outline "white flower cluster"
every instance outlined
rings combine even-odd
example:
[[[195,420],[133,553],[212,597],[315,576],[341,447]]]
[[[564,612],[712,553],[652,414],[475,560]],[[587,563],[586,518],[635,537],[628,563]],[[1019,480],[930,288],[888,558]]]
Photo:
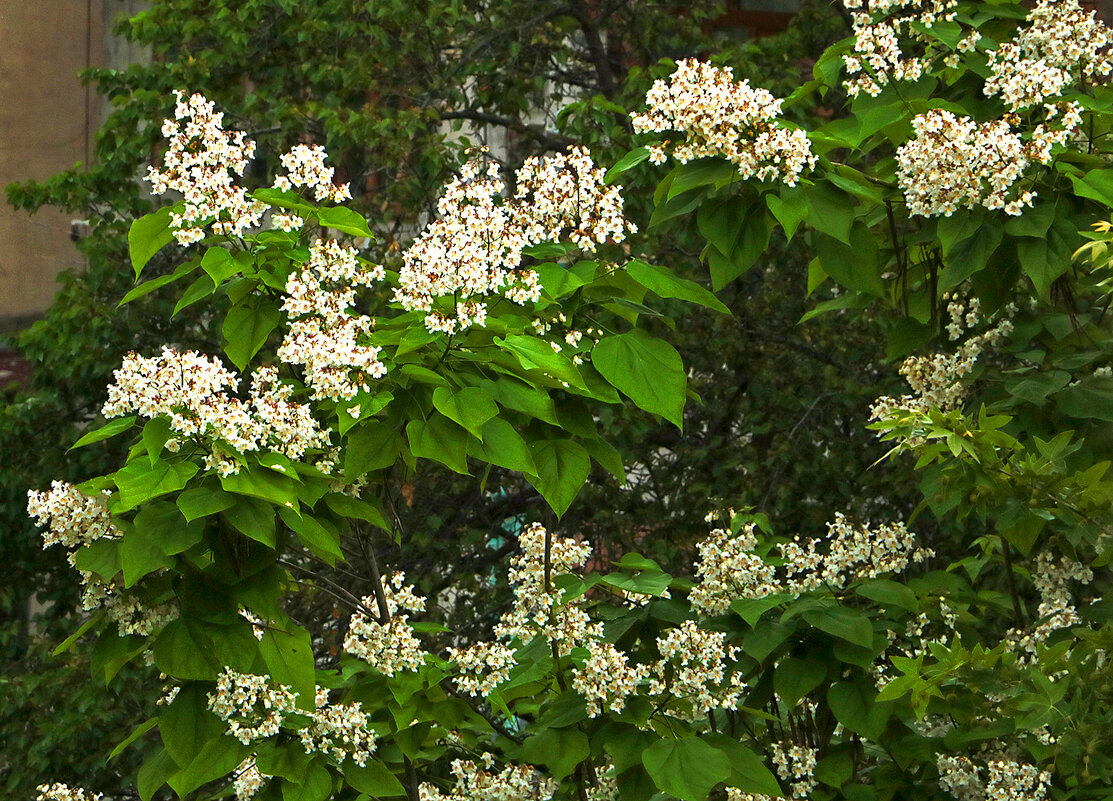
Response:
[[[1070,582],[1089,584],[1093,578],[1092,568],[1062,555],[1057,566],[1053,554],[1046,550],[1037,555],[1031,574],[1031,580],[1040,597],[1038,610],[1039,624],[1028,633],[1014,628],[1007,633],[1010,644],[1031,653],[1035,652],[1038,644],[1044,642],[1052,632],[1081,623],[1070,589]]]
[[[589,719],[597,717],[605,706],[617,713],[625,708],[627,697],[636,692],[639,684],[650,675],[650,666],[643,664],[631,666],[626,655],[612,644],[604,641],[589,641],[586,646],[589,654],[582,667],[577,666],[573,672],[572,689],[584,696]]]
[[[921,415],[934,408],[944,411],[958,408],[968,393],[968,387],[961,382],[972,370],[985,348],[998,346],[1013,330],[1012,318],[1018,308],[1013,304],[1008,304],[999,314],[998,319],[982,333],[968,338],[953,354],[939,353],[923,357],[908,357],[899,369],[914,393],[896,398],[885,396],[878,398],[871,407],[871,418],[889,426],[880,430],[882,436],[897,421],[910,415]],[[956,296],[949,299],[948,310],[950,321],[946,328],[950,339],[955,340],[961,337],[964,331],[975,327],[981,317],[980,302],[975,298],[965,303]]]
[[[80,788],[73,788],[60,783],[38,785],[36,801],[100,801],[104,798],[102,794],[95,794]]]
[[[247,801],[259,791],[268,778],[273,778],[269,775],[261,773],[257,767],[255,754],[245,759],[237,768],[233,781],[233,789],[236,795],[237,801]]]
[[[51,490],[44,492],[28,491],[28,514],[48,530],[43,533],[44,548],[60,543],[71,550],[66,556],[72,567],[78,549],[101,538],[119,539],[123,534],[113,523],[104,501],[108,492],[98,498],[84,494],[68,483],[53,481]],[[170,602],[145,607],[134,592],[126,592],[118,579],[108,583],[89,571],[78,570],[84,588],[81,606],[85,612],[103,606],[110,621],[115,622],[119,636],[132,635],[147,636],[178,616],[178,608]]]
[[[533,243],[566,239],[587,252],[593,252],[598,244],[623,241],[627,233],[636,233],[636,226],[624,218],[621,187],[604,185],[604,170],[596,166],[586,148],[578,146],[569,148],[567,154],[528,158],[516,174],[516,192],[510,206],[512,225],[523,231],[526,240]]]
[[[304,187],[313,189],[315,201],[327,200],[337,203],[351,198],[349,184],[334,186],[332,182],[335,169],[323,165],[327,154],[321,145],[308,146],[303,144],[294,147],[279,158],[288,175],[275,177],[274,187],[283,190]]]
[[[590,622],[578,603],[562,603],[563,591],[551,583],[553,577],[571,573],[586,562],[591,552],[590,544],[567,538],[550,537],[544,527],[535,523],[519,535],[520,553],[512,557],[509,578],[514,594],[514,604],[495,629],[497,637],[508,640],[517,637],[526,642],[539,634],[554,641],[562,655],[591,638],[601,638],[601,626]],[[550,583],[547,588],[545,579],[545,546],[549,538]]]
[[[727,675],[725,660],[737,658],[738,647],[725,645],[726,634],[722,632],[710,632],[699,628],[694,621],[685,621],[681,626],[671,629],[656,641],[661,658],[651,667],[653,674],[648,687],[649,694],[657,696],[669,696],[690,708],[678,710],[673,709],[670,713],[685,715],[691,720],[703,719],[711,709],[736,709],[739,697],[746,688],[741,673],[733,672]]]
[[[838,591],[854,581],[902,571],[912,563],[919,563],[934,554],[931,550],[916,548],[915,537],[902,523],[883,523],[875,529],[868,524],[853,525],[840,513],[836,513],[835,521],[828,523],[828,536],[822,540],[813,539],[803,544],[799,536],[778,546],[785,563],[780,574],[756,552],[758,544],[753,525],[746,524],[736,536],[724,529],[716,529],[698,546],[700,557],[695,568],[701,580],[691,591],[689,598],[693,608],[708,614],[722,613],[736,599],[761,598],[780,593],[794,596],[825,586]]]
[[[990,210],[1002,209],[1009,215],[1020,215],[1025,206],[1031,206],[1035,194],[1026,190],[1014,194],[1009,191],[1032,163],[1032,155],[1040,155],[1043,151],[1033,153],[1004,119],[979,123],[969,117],[959,116],[942,109],[932,109],[915,117],[912,122],[915,136],[897,150],[898,183],[904,193],[911,215],[927,216],[948,216],[961,207],[973,208],[979,204]]]
[[[843,4],[851,13],[855,46],[853,54],[843,56],[848,75],[845,85],[849,97],[857,97],[862,91],[876,97],[887,83],[895,81],[917,81],[931,65],[933,59],[923,46],[926,39],[912,28],[913,24],[932,26],[936,21],[952,21],[957,0],[843,0]],[[901,39],[917,44],[926,52],[917,55],[908,54],[901,46]],[[960,50],[972,50],[977,38],[968,37],[960,46]]]
[[[119,529],[113,524],[105,502],[110,493],[105,492],[99,497],[87,495],[68,483],[52,480],[51,489],[45,492],[28,491],[28,515],[36,519],[39,525],[48,529],[42,533],[44,549],[60,543],[63,547],[76,549],[103,537],[119,539],[122,535]],[[69,558],[72,566],[74,556],[71,552]]]
[[[228,724],[228,733],[245,745],[277,734],[288,714],[307,714],[296,708],[296,695],[287,686],[275,684],[266,676],[239,673],[226,667],[219,677],[214,692],[209,694],[209,709]],[[311,722],[297,733],[307,755],[317,752],[331,756],[339,762],[350,756],[359,765],[364,765],[376,748],[374,733],[368,727],[368,716],[362,712],[361,703],[329,705],[327,689],[317,688],[315,696],[315,710],[308,714]],[[241,764],[241,778],[245,788],[254,787],[248,795],[253,794],[266,777],[258,773],[252,758]]]
[[[793,799],[805,799],[816,784],[813,774],[816,763],[817,749],[796,745],[786,747],[779,743],[772,745],[772,761],[780,778],[790,784]]]
[[[239,673],[226,667],[219,677],[214,692],[209,694],[209,710],[229,724],[228,733],[245,745],[277,734],[286,716],[296,712],[296,695],[285,685],[273,685],[266,676]]]
[[[960,801],[1043,801],[1051,784],[1051,774],[1035,766],[1004,759],[989,760],[986,766],[988,773],[987,779],[982,779],[982,769],[966,757],[938,755],[937,760],[941,788]]]
[[[496,642],[479,642],[465,649],[449,648],[448,658],[456,662],[459,673],[454,682],[459,691],[474,696],[487,696],[496,689],[498,685],[508,680],[510,671],[516,663],[513,649],[504,643]]]
[[[345,651],[366,661],[382,674],[391,676],[400,671],[415,671],[423,664],[426,655],[409,623],[409,615],[400,611],[420,612],[425,610],[425,599],[415,593],[412,585],[406,585],[404,573],[396,572],[383,586],[389,618],[386,622],[379,621],[361,609],[352,615],[343,647]],[[377,601],[373,595],[362,598],[363,605],[369,609],[377,609]]]
[[[657,79],[647,94],[648,113],[630,115],[635,133],[677,131],[685,136],[685,141],[674,146],[672,156],[681,163],[704,157],[722,157],[736,165],[741,179],[777,180],[794,187],[803,171],[814,168],[817,159],[803,130],[782,127],[778,120],[782,102],[766,90],[752,88],[747,80],[735,83],[731,67],[721,68],[693,59],[680,61],[669,82]],[[651,148],[650,161],[660,164],[664,161],[666,143]]]
[[[115,383],[108,387],[108,399],[101,412],[107,417],[116,417],[132,412],[151,418],[163,415],[169,418],[172,430],[179,436],[203,440],[213,448],[206,458],[208,465],[224,476],[237,472],[240,465],[226,451],[242,453],[271,448],[293,459],[301,458],[308,449],[327,447],[329,434],[315,422],[308,406],[290,401],[293,389],[280,383],[275,367],[262,367],[254,374],[249,400],[245,402],[229,394],[237,390],[240,378],[215,360],[192,351],[182,352],[166,347],[158,357],[145,358],[132,351],[114,373]]]
[[[350,313],[355,302],[356,286],[367,286],[385,276],[381,266],[369,267],[359,259],[355,250],[331,240],[319,240],[311,246],[309,260],[303,268],[291,274],[286,283],[287,296],[282,307],[290,319],[290,326],[277,356],[286,363],[304,365],[307,382],[318,399],[350,399],[362,390],[369,389],[368,378],[380,378],[386,374],[386,367],[378,358],[380,349],[364,342],[371,332],[373,320],[367,316]]]
[[[755,534],[755,524],[747,524],[734,536],[726,528],[713,529],[707,538],[698,543],[697,548],[700,556],[696,564],[696,571],[702,580],[690,591],[689,600],[693,608],[709,615],[719,614],[726,611],[732,601],[739,599],[763,598],[782,591],[774,566],[767,563],[755,550],[758,544]]]
[[[623,218],[623,203],[619,188],[603,185],[603,172],[594,165],[587,150],[577,147],[562,155],[529,159],[516,176],[517,191],[512,198],[503,199],[506,189],[498,163],[475,158],[463,164],[460,176],[447,185],[437,207],[438,216],[405,252],[394,299],[406,309],[427,311],[426,324],[430,331],[453,332],[486,323],[486,297],[502,296],[519,305],[538,301],[541,289],[536,271],[521,268],[523,248],[565,237],[587,251],[607,241],[619,242],[635,227]],[[448,311],[433,309],[438,298],[451,298],[455,307]]]
[[[1015,40],[1003,43],[999,48],[988,52],[991,74],[984,86],[986,96],[1001,96],[1013,111],[1032,107],[1063,93],[1065,88],[1078,83],[1089,84],[1100,83],[1113,73],[1113,62],[1109,57],[1109,47],[1113,42],[1113,34],[1095,15],[1094,11],[1084,12],[1076,0],[1038,0],[1027,16],[1028,26],[1021,29]]]
[[[526,644],[538,635],[549,639],[560,656],[567,656],[578,646],[588,650],[587,658],[573,666],[572,687],[586,698],[589,717],[597,717],[605,706],[619,712],[624,708],[626,699],[649,674],[649,666],[630,665],[626,655],[604,640],[602,624],[592,621],[582,607],[580,598],[565,602],[562,589],[545,582],[545,548],[549,538],[550,578],[574,572],[586,562],[591,552],[590,544],[567,538],[551,538],[541,525],[533,524],[519,535],[521,552],[512,558],[509,579],[514,591],[513,608],[503,615],[494,632],[499,642],[480,642],[463,649],[450,648],[449,658],[455,660],[461,672],[454,680],[458,690],[474,695],[488,693],[506,680],[515,663],[512,643],[516,640]]]
[[[315,710],[311,724],[298,732],[301,743],[307,754],[317,752],[330,755],[339,762],[350,756],[359,766],[364,766],[377,747],[373,731],[368,728],[368,717],[362,710],[361,702],[346,704],[330,704],[328,700],[328,689],[317,688],[315,700]]]
[[[162,172],[150,166],[147,177],[153,194],[162,194],[169,190],[180,192],[185,200],[183,212],[173,215],[171,224],[178,242],[183,245],[199,241],[204,237],[203,226],[211,219],[215,233],[240,236],[247,229],[258,225],[266,206],[248,198],[244,189],[236,185],[234,176],[242,176],[247,163],[255,153],[255,142],[245,139],[245,132],[223,130],[223,113],[216,113],[214,104],[197,93],[185,99],[184,93],[176,91],[175,120],[166,119],[161,131],[169,140],[169,148],[164,157]]]
[[[457,781],[450,794],[441,793],[432,783],[421,783],[418,794],[419,801],[545,801],[553,796],[558,785],[551,779],[539,775],[532,766],[527,764],[509,765],[497,773],[490,771],[492,760],[488,759],[485,770],[470,760],[453,760],[452,771]]]

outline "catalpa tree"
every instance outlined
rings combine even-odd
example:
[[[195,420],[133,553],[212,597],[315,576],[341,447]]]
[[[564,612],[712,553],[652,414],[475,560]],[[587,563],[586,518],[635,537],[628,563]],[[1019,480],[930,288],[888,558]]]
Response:
[[[508,188],[495,161],[478,152],[443,193],[436,214],[393,271],[369,262],[355,245],[371,235],[316,146],[295,146],[270,188],[248,189],[241,180],[254,146],[202,97],[180,95],[151,188],[182,197],[131,228],[134,271],[174,240],[189,247],[178,271],[137,285],[124,302],[191,276],[178,307],[207,302],[223,322],[223,358],[174,347],[124,360],[101,413],[108,419],[76,444],[131,435],[128,462],[104,478],[31,493],[29,509],[83,577],[88,621],[60,650],[95,629],[94,669],[108,682],[132,659],[166,675],[167,695],[117,751],[156,731],[161,744],[136,777],[139,797],[297,799],[617,799],[1023,799],[1108,797],[1111,694],[1106,556],[1113,488],[1103,456],[1113,420],[1113,358],[1106,316],[1108,223],[1091,236],[1089,269],[1070,267],[1090,225],[1113,205],[1113,184],[1103,144],[1110,124],[1110,32],[1073,2],[878,2],[846,2],[855,33],[819,59],[813,80],[783,101],[711,63],[684,60],[653,86],[632,125],[647,140],[604,174],[584,149],[527,161]],[[914,455],[924,500],[913,520],[854,521],[832,508],[826,532],[775,533],[760,510],[708,509],[709,534],[667,566],[634,553],[592,567],[590,542],[516,520],[510,603],[486,639],[454,639],[407,575],[378,557],[397,534],[383,479],[428,460],[465,476],[498,467],[531,483],[559,517],[572,505],[593,461],[622,478],[623,461],[595,424],[603,408],[627,402],[681,425],[688,377],[677,350],[639,325],[666,298],[723,310],[706,288],[623,252],[630,231],[617,179],[628,169],[678,161],[658,185],[651,225],[678,223],[694,211],[714,289],[749,270],[775,233],[815,253],[807,274],[814,315],[872,309],[910,391],[880,398],[861,420],[879,432],[879,458]],[[810,132],[784,121],[786,106],[846,91],[850,113]],[[349,610],[341,622],[294,619],[290,598],[308,584]],[[40,801],[88,798],[86,791],[44,783]],[[320,633],[339,625],[343,648],[327,650]],[[344,585],[345,570],[373,589],[362,597]]]

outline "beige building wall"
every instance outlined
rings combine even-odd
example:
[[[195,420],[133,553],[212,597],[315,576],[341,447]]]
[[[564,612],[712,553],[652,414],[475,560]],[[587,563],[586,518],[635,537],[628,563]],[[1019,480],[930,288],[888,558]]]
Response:
[[[41,180],[91,158],[95,136],[105,109],[94,88],[81,85],[77,72],[90,66],[123,67],[146,58],[144,53],[110,36],[112,21],[121,14],[134,14],[146,4],[137,0],[0,0],[0,189],[10,183],[30,179]],[[43,209],[33,215],[14,211],[0,196],[0,328],[10,328],[43,312],[49,305],[57,288],[56,276],[65,269],[82,267],[84,262],[71,240],[71,216],[53,209]]]

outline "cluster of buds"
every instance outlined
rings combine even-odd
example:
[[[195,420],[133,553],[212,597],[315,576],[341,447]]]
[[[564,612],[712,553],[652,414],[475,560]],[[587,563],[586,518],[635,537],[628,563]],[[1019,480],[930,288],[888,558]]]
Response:
[[[766,90],[752,88],[748,81],[734,82],[732,68],[719,68],[707,63],[692,59],[680,61],[669,82],[657,80],[647,94],[648,112],[630,116],[637,133],[677,131],[684,135],[684,141],[673,146],[672,156],[681,163],[704,157],[722,157],[736,165],[741,179],[777,180],[794,187],[803,171],[815,167],[816,159],[804,130],[784,128],[779,121],[782,102]],[[666,149],[663,143],[649,149],[652,163],[663,163]]]
[[[488,754],[482,767],[469,760],[453,760],[451,768],[456,781],[451,793],[442,793],[431,783],[421,783],[418,794],[419,801],[544,801],[552,797],[558,785],[551,779],[539,775],[533,766],[527,764],[509,765],[499,772],[492,772],[493,760]]]

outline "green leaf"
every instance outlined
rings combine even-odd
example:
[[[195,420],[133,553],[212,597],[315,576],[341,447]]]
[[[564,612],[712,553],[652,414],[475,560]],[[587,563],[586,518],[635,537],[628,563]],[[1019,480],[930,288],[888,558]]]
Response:
[[[288,507],[278,507],[279,516],[286,525],[297,534],[302,543],[326,560],[333,558],[343,559],[343,552],[341,548],[339,534],[333,526],[326,521],[317,519],[313,514],[302,515]]]
[[[768,208],[775,218],[781,225],[787,241],[791,241],[799,225],[808,215],[808,204],[798,189],[785,187],[780,190],[779,194],[767,193],[764,196]]]
[[[615,477],[620,484],[626,484],[626,475],[621,455],[615,447],[605,440],[594,438],[585,438],[582,442],[583,446],[597,463]]]
[[[364,217],[353,210],[342,206],[328,208],[322,208],[318,210],[318,220],[322,226],[343,232],[358,237],[372,239],[374,238]]]
[[[1056,216],[1056,204],[1050,203],[1024,209],[1022,216],[1010,218],[1004,225],[1004,232],[1010,236],[1041,238],[1045,236]]]
[[[604,183],[609,185],[616,181],[618,177],[630,169],[648,159],[649,155],[649,148],[644,146],[634,148],[617,161],[606,173],[604,179]]]
[[[529,445],[537,469],[537,478],[527,476],[528,480],[542,495],[557,515],[561,517],[587,481],[590,469],[590,458],[582,446],[570,439],[534,441]]]
[[[282,318],[282,310],[260,296],[251,296],[255,299],[234,306],[228,313],[223,323],[222,332],[224,340],[223,348],[228,357],[239,370],[243,371],[251,360],[265,343],[269,335],[278,325]]]
[[[659,570],[654,572],[643,572],[633,575],[621,573],[613,573],[605,576],[600,580],[604,584],[638,594],[661,597],[672,581],[672,576]]]
[[[428,420],[411,420],[406,427],[406,435],[413,456],[430,459],[440,462],[456,472],[463,474],[468,474],[466,458],[467,448],[467,432],[457,424],[441,414],[437,413],[431,415]]]
[[[730,786],[739,788],[745,792],[777,797],[781,796],[781,789],[775,777],[759,756],[736,740],[722,733],[713,732],[703,735],[703,739],[724,754],[730,762],[732,773],[726,783]]]
[[[362,423],[348,435],[344,466],[344,473],[347,478],[354,479],[372,470],[381,469],[393,465],[403,446],[402,438],[395,426],[380,420],[371,420]]]
[[[156,639],[152,649],[156,666],[164,673],[180,680],[213,681],[222,667],[215,655],[213,641],[205,632],[199,623],[190,619],[181,617],[169,622]]]
[[[808,623],[825,632],[853,644],[872,649],[873,641],[873,629],[870,619],[858,611],[844,606],[829,606],[818,609],[813,609],[803,612],[802,616]]]
[[[210,277],[203,275],[194,280],[185,291],[179,299],[174,308],[171,317],[175,317],[182,310],[213,294],[215,290]]]
[[[669,269],[640,260],[635,258],[626,264],[626,272],[643,286],[663,298],[673,298],[690,302],[728,314],[730,310],[712,293],[695,282],[675,276]]]
[[[99,539],[77,550],[74,556],[74,566],[78,569],[94,573],[106,581],[111,581],[121,568],[120,542],[114,540],[106,539]]]
[[[454,391],[444,387],[439,387],[434,390],[432,398],[434,407],[444,415],[464,428],[477,438],[483,440],[483,425],[498,414],[498,407],[488,394],[478,387],[468,387]]]
[[[209,486],[200,486],[188,489],[179,494],[176,501],[178,507],[187,522],[191,522],[197,519],[221,512],[233,506],[236,502],[236,497],[231,494]]]
[[[1057,219],[1044,236],[1039,238],[1021,237],[1017,242],[1017,253],[1023,273],[1030,279],[1039,296],[1049,301],[1051,284],[1071,267],[1073,254],[1079,236],[1068,221]]]
[[[161,275],[137,285],[127,292],[117,305],[121,307],[164,286],[177,281],[196,270],[200,263],[198,259],[194,258],[182,263],[172,273]]]
[[[226,730],[226,724],[209,711],[207,704],[206,689],[197,684],[186,684],[180,688],[176,698],[158,718],[160,735],[167,750],[178,764],[189,765],[208,741],[218,737]]]
[[[816,244],[819,260],[824,271],[842,286],[858,292],[863,292],[879,297],[885,296],[885,288],[881,276],[881,265],[880,252],[876,241],[867,227],[857,220],[849,233],[850,244],[844,244],[829,236],[819,235]]]
[[[241,272],[243,266],[235,259],[229,251],[221,247],[211,247],[205,253],[201,261],[201,268],[212,279],[214,289],[218,288],[224,281]]]
[[[365,765],[361,766],[349,759],[344,762],[342,769],[346,781],[356,790],[373,797],[392,797],[405,795],[405,789],[401,783],[389,769],[380,761],[370,758]]]
[[[124,530],[120,551],[120,558],[124,576],[125,588],[129,588],[146,575],[174,564],[174,560],[168,557],[159,546],[149,535],[147,529],[136,526],[127,526]]]
[[[547,728],[525,740],[521,748],[522,757],[528,762],[547,766],[553,778],[559,780],[571,774],[577,765],[589,757],[589,744],[587,736],[576,728]]]
[[[642,409],[663,416],[681,429],[683,422],[683,409],[686,399],[686,376],[681,358],[675,349],[665,341],[652,337],[640,330],[636,330],[602,339],[592,350],[592,363],[605,379]]]
[[[125,750],[133,743],[142,737],[159,723],[159,717],[152,717],[139,725],[123,740],[117,744],[108,757],[108,761],[112,760]]]
[[[237,473],[221,477],[221,485],[224,490],[240,495],[255,497],[272,503],[278,506],[296,508],[299,500],[299,483],[296,478],[261,466],[252,465],[240,469]]]
[[[170,227],[174,206],[166,206],[135,220],[130,227],[128,235],[129,255],[137,280],[143,268],[157,252],[174,239],[173,231]]]
[[[333,512],[344,517],[363,520],[387,531],[393,530],[388,524],[381,509],[365,500],[341,493],[331,493],[325,496],[326,503]]]
[[[256,756],[256,764],[261,773],[286,779],[294,783],[299,783],[304,780],[312,758],[300,745],[290,742],[280,744],[274,740],[267,740],[259,744]]]
[[[730,604],[730,608],[752,627],[756,626],[757,622],[765,612],[777,606],[785,601],[788,596],[782,595],[771,595],[761,598],[749,598],[737,599]]]
[[[170,418],[162,416],[151,419],[144,425],[140,440],[143,448],[148,454],[151,464],[155,463],[156,459],[160,457],[167,441],[173,436]]]
[[[737,174],[737,169],[734,164],[724,159],[713,157],[699,159],[677,166],[674,170],[675,176],[667,192],[667,199],[671,200],[676,197],[695,188],[714,185],[724,185],[731,182]]]
[[[119,489],[120,512],[128,510],[162,495],[182,489],[199,469],[198,465],[191,462],[169,462],[159,459],[150,465],[145,459],[134,459],[111,476]]]
[[[686,737],[682,739],[661,739],[649,746],[642,754],[642,763],[659,789],[683,801],[705,801],[713,787],[731,776],[732,769],[730,761],[722,752],[696,737]]]
[[[774,676],[774,688],[785,701],[786,706],[791,707],[821,684],[827,676],[827,666],[819,661],[788,656],[777,665]]]
[[[864,583],[855,590],[858,595],[877,602],[887,607],[896,607],[914,612],[918,611],[919,607],[916,595],[910,588],[891,580],[883,579],[875,579]]]
[[[839,682],[832,685],[828,693],[828,703],[837,720],[847,728],[861,735],[871,741],[876,741],[883,733],[887,722],[893,711],[894,703],[877,701],[877,692],[875,688],[859,682]]]
[[[101,622],[105,616],[105,611],[103,607],[82,623],[80,627],[53,650],[51,655],[56,657],[70,650],[75,643],[86,633]]]
[[[310,636],[307,630],[296,626],[292,631],[284,631],[272,628],[266,629],[259,643],[259,648],[271,677],[277,682],[291,688],[297,695],[297,706],[301,709],[313,711],[315,707],[315,668]]]
[[[1001,243],[1003,235],[1003,227],[999,221],[985,218],[972,235],[956,243],[943,254],[945,266],[938,279],[940,290],[951,289],[967,278],[986,268],[990,257]]]
[[[333,786],[331,772],[318,760],[314,760],[309,766],[304,778],[300,784],[291,783],[287,781],[283,783],[283,801],[326,801],[332,794]]]
[[[515,410],[556,426],[560,425],[553,400],[546,391],[511,376],[500,376],[496,381],[485,381],[480,385],[503,407]]]
[[[1102,376],[1089,376],[1057,393],[1054,398],[1058,411],[1069,416],[1084,419],[1094,419],[1113,422],[1113,379]]]
[[[514,355],[521,366],[527,370],[539,370],[555,379],[580,389],[586,389],[583,378],[575,366],[567,356],[554,351],[548,342],[533,336],[512,335],[502,339],[496,336],[494,340],[496,345]]]
[[[243,496],[238,497],[232,496],[236,499],[234,504],[223,511],[223,517],[237,530],[246,536],[270,548],[276,547],[276,534],[275,511],[271,504],[254,498]]]
[[[295,210],[303,213],[299,216],[306,216],[317,211],[317,207],[309,203],[296,193],[292,191],[267,187],[254,190],[251,194],[254,199],[273,207]]]
[[[537,467],[526,441],[511,424],[500,418],[496,418],[488,421],[483,428],[483,437],[481,441],[469,444],[469,453],[477,458],[492,464],[527,474],[537,474]]]
[[[145,761],[138,771],[137,780],[137,790],[142,801],[151,801],[152,796],[173,776],[181,770],[166,750],[160,750]]]
[[[855,215],[855,203],[852,196],[828,183],[823,182],[808,186],[802,186],[802,192],[808,211],[807,222],[817,230],[830,236],[847,245],[851,245],[850,234]]]
[[[771,225],[762,207],[746,207],[740,204],[735,204],[709,207],[712,211],[696,220],[705,219],[703,230],[710,243],[705,252],[714,290],[718,291],[750,269],[766,250],[771,232]]]
[[[236,769],[241,762],[251,753],[250,747],[227,735],[208,741],[188,766],[176,775],[169,777],[169,784],[182,799],[203,784],[226,776]]]
[[[136,421],[136,416],[112,419],[98,428],[83,435],[69,450],[74,450],[115,436],[133,427]]]

